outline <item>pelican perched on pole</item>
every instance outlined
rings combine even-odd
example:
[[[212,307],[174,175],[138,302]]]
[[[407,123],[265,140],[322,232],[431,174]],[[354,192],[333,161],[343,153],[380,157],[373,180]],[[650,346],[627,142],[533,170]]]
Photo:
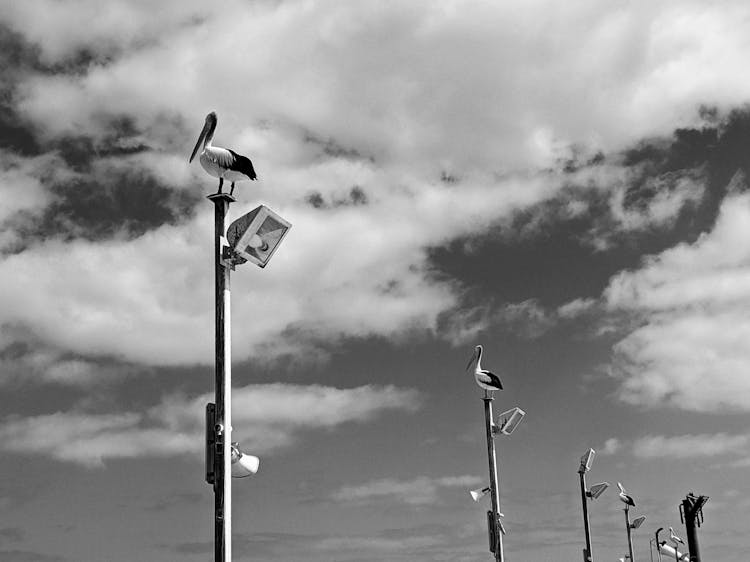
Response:
[[[499,376],[488,370],[482,368],[481,363],[483,348],[481,345],[476,345],[474,352],[467,365],[466,370],[468,370],[474,365],[474,375],[476,383],[486,392],[504,389]]]
[[[624,488],[620,482],[618,482],[617,485],[620,491],[618,495],[619,499],[628,506],[635,507],[635,503],[632,497],[628,495]]]
[[[211,112],[206,116],[204,126],[188,162],[192,162],[200,147],[203,146],[199,159],[202,166],[210,175],[219,178],[219,186],[218,193],[222,193],[222,187],[225,179],[231,182],[230,194],[232,196],[236,181],[251,180],[256,180],[257,176],[252,163],[250,159],[226,148],[212,146],[212,141],[217,123],[217,117],[215,112]]]
[[[670,535],[670,540],[675,543],[675,547],[679,544],[683,544],[684,546],[684,541],[677,535],[675,533],[672,527],[669,527]]]

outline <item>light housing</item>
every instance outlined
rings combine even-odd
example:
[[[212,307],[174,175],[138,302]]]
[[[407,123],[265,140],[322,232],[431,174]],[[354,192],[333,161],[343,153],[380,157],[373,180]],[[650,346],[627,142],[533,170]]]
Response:
[[[639,516],[632,521],[630,525],[632,529],[637,529],[642,525],[646,518],[645,516]]]
[[[491,491],[490,487],[484,487],[473,490],[469,492],[473,500],[477,502],[483,497]]]
[[[609,487],[609,483],[605,482],[592,485],[590,489],[585,492],[588,498],[596,499],[602,495],[605,490]]]
[[[515,407],[510,410],[504,412],[499,415],[501,422],[493,428],[495,432],[499,432],[509,436],[521,422],[525,415],[525,411],[517,407]]]
[[[231,223],[227,230],[226,238],[234,256],[233,263],[239,263],[250,261],[262,268],[266,266],[281,242],[291,228],[291,224],[266,206],[261,205]]]
[[[580,458],[580,467],[579,472],[585,473],[589,471],[591,467],[595,455],[595,451],[592,447]]]
[[[233,478],[243,478],[256,474],[259,468],[260,459],[256,456],[244,454],[241,450],[238,443],[232,443],[231,450],[231,472]]]

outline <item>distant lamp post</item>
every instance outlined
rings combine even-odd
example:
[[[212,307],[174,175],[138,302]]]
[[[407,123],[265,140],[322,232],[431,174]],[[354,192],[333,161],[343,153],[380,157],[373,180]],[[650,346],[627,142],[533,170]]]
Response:
[[[231,337],[230,306],[230,273],[237,265],[250,261],[264,268],[292,225],[263,205],[234,221],[226,231],[224,226],[229,205],[236,200],[229,194],[218,192],[207,197],[214,203],[215,213],[214,251],[215,257],[215,313],[216,389],[215,403],[209,403],[206,408],[206,481],[214,486],[215,500],[215,562],[232,562],[232,529],[231,525],[232,497],[231,477],[246,477],[257,472],[259,465],[258,457],[242,453],[238,443],[232,442],[231,409]]]
[[[580,484],[584,526],[586,546],[583,552],[583,556],[584,562],[593,562],[593,558],[588,511],[588,503],[587,499],[597,499],[610,485],[606,482],[595,484],[589,489],[586,488],[585,474],[590,470],[595,454],[595,450],[591,448],[581,457],[579,471],[578,469]]]
[[[634,562],[633,548],[632,541],[631,531],[640,527],[645,520],[645,516],[639,517],[637,518],[631,523],[629,515],[629,511],[630,507],[635,507],[634,499],[628,494],[622,484],[619,482],[617,483],[619,490],[618,498],[625,504],[624,512],[625,516],[627,537],[630,562]]]
[[[503,537],[505,530],[501,520],[499,483],[496,454],[494,439],[497,434],[510,435],[518,426],[526,414],[522,409],[515,407],[499,415],[500,424],[494,424],[493,419],[492,402],[494,398],[494,392],[502,390],[503,386],[499,376],[489,370],[482,368],[481,361],[483,353],[482,345],[477,345],[467,366],[466,370],[472,370],[475,381],[479,387],[484,390],[484,407],[490,483],[487,487],[470,491],[472,498],[477,501],[486,494],[490,494],[491,502],[491,510],[487,512],[489,543],[489,551],[494,554],[495,562],[504,562],[503,543]]]

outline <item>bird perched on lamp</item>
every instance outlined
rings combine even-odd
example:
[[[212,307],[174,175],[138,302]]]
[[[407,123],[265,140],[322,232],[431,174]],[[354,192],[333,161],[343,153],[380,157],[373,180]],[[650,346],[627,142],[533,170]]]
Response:
[[[483,352],[483,348],[481,345],[477,345],[467,365],[466,370],[469,370],[473,365],[474,369],[473,373],[476,382],[480,388],[484,389],[486,393],[491,391],[502,390],[503,386],[499,376],[492,372],[486,369],[483,369],[481,365],[481,360]]]
[[[229,195],[232,195],[237,181],[250,180],[256,180],[257,176],[252,163],[250,159],[237,153],[230,149],[213,146],[212,142],[217,123],[217,117],[215,112],[210,112],[205,119],[205,123],[190,157],[189,162],[193,160],[202,144],[203,148],[200,154],[199,161],[206,172],[219,179],[219,186],[218,193],[222,193],[222,187],[225,179],[231,183],[231,189]]]

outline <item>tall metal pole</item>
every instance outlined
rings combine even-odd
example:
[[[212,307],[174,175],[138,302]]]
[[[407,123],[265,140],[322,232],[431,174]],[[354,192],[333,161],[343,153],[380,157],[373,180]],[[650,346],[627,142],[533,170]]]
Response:
[[[586,545],[586,553],[585,560],[588,562],[592,562],[593,560],[588,512],[585,477],[585,470],[579,470],[581,493],[584,525]]]
[[[627,533],[628,545],[630,562],[634,562],[633,551],[632,539],[631,534],[631,526],[629,518],[629,508],[627,505],[624,510],[625,514],[626,525]]]
[[[500,504],[499,499],[499,484],[493,430],[492,396],[487,395],[483,398],[484,404],[485,420],[487,441],[490,484],[491,506],[495,523],[494,528],[495,547],[494,552],[496,562],[504,562],[503,545],[503,538],[499,523]]]
[[[216,391],[216,459],[214,488],[215,496],[215,562],[232,562],[232,538],[231,516],[232,510],[231,465],[231,354],[230,299],[230,267],[224,264],[223,253],[225,234],[225,219],[230,203],[236,200],[229,195],[222,192],[208,196],[215,206],[215,341]]]
[[[682,502],[682,513],[684,517],[690,562],[701,562],[701,557],[697,529],[699,525],[699,517],[702,517],[702,507],[709,498],[706,496],[700,496],[697,498],[690,493]]]

